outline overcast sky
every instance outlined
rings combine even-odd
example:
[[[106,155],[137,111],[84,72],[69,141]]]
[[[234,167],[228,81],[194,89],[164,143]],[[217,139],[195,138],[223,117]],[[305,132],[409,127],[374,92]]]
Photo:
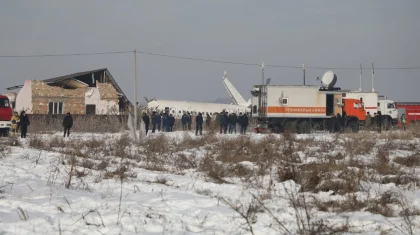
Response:
[[[84,1],[2,0],[0,10],[0,55],[55,54],[134,50],[190,57],[259,64],[263,61],[267,64],[301,66],[304,62],[307,66],[336,67],[359,67],[359,62],[363,63],[363,89],[371,90],[371,63],[375,62],[375,67],[405,67],[420,66],[420,0],[370,0],[332,1],[228,0],[180,0]],[[250,87],[261,82],[261,71],[259,67],[189,61],[146,55],[137,55],[137,64],[139,97],[147,96],[162,99],[209,101],[228,96],[221,81],[225,69],[230,80],[246,99],[250,98]],[[22,84],[26,79],[43,79],[88,70],[107,67],[130,99],[133,95],[133,54],[95,56],[40,58],[0,58],[1,88]],[[375,90],[395,101],[420,101],[420,70],[377,70],[375,72]],[[298,69],[277,68],[265,67],[265,78],[272,77],[272,84],[302,84],[302,71]],[[338,76],[337,87],[359,89],[359,70],[333,70]],[[322,75],[326,70],[308,70],[306,74],[308,84],[317,84],[316,77]]]

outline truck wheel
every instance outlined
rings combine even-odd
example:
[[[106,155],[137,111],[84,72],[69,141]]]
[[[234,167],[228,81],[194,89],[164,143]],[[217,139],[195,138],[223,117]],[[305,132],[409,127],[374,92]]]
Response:
[[[349,121],[347,124],[347,129],[348,129],[353,132],[355,132],[355,133],[359,131],[359,126],[357,122],[355,121]]]

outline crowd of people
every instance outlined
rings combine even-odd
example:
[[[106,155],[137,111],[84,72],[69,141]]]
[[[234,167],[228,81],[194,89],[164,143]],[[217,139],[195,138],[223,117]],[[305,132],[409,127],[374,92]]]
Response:
[[[20,115],[16,112],[15,111],[11,119],[11,130],[10,130],[13,135],[15,135],[20,131],[21,138],[26,138],[27,134],[28,127],[30,124],[29,118],[28,117],[25,112],[26,111],[22,111]]]
[[[370,130],[374,129],[376,126],[376,132],[381,133],[383,129],[385,122],[384,118],[381,112],[380,110],[372,116],[368,111],[366,115],[365,126],[364,124],[365,129]],[[347,125],[346,121],[347,121],[346,113],[344,111],[342,116],[338,112],[336,115],[332,114],[331,115],[330,123],[329,124],[329,128],[330,132],[342,132]],[[406,124],[407,120],[405,114],[401,114],[400,120],[401,126],[404,131],[406,130]],[[388,124],[391,125],[391,123]]]
[[[216,117],[215,120],[220,128],[220,132],[225,134],[230,133],[237,133],[237,126],[239,123],[240,129],[240,133],[245,135],[249,120],[247,115],[240,112],[238,117],[236,113],[227,114],[229,113],[224,111],[220,113],[215,113]],[[146,131],[146,135],[149,133],[150,125],[152,125],[151,132],[154,133],[157,131],[168,132],[173,132],[175,124],[175,117],[169,113],[169,110],[165,110],[165,112],[159,113],[153,111],[150,117],[145,111],[142,118],[144,123]],[[184,112],[180,120],[183,131],[191,131],[192,129],[193,117],[195,120],[195,135],[202,135],[204,122],[209,129],[212,120],[213,122],[212,118],[207,112],[204,119],[203,113],[199,112],[195,117],[192,116],[190,112]]]

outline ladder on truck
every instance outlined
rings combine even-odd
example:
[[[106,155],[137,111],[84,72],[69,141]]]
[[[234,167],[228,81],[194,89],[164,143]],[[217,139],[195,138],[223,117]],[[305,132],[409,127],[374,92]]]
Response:
[[[261,85],[260,88],[259,107],[259,111],[258,115],[259,119],[259,123],[261,127],[265,128],[269,127],[267,125],[267,113],[268,109],[267,104],[267,85]]]

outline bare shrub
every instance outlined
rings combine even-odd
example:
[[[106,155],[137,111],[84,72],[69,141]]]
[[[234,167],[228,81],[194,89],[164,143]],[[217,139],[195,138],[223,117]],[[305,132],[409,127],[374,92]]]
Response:
[[[352,134],[352,136],[346,139],[345,140],[343,145],[346,151],[350,156],[361,155],[365,155],[371,153],[376,143],[371,139],[365,138],[361,138],[361,136],[360,135],[354,136]]]
[[[224,165],[219,163],[208,153],[207,153],[200,162],[198,166],[198,170],[202,172],[207,173],[205,174],[216,183],[227,183],[227,181],[223,179],[223,178],[227,176],[227,171],[224,167]]]
[[[60,137],[56,136],[52,138],[49,142],[49,147],[52,148],[61,148],[66,147],[66,144],[63,138],[64,137]]]
[[[108,167],[109,164],[108,161],[104,160],[102,161],[98,164],[95,166],[95,169],[99,171],[104,170]]]
[[[420,166],[420,157],[419,153],[418,153],[405,157],[397,157],[393,159],[393,161],[401,165],[403,165],[409,167],[416,167]]]
[[[174,163],[175,167],[179,170],[193,169],[197,168],[197,163],[194,156],[190,155],[186,155],[185,153],[179,153],[175,155]]]
[[[40,149],[47,149],[47,145],[46,141],[39,136],[37,135],[32,135],[29,140],[29,146],[33,148]]]
[[[81,170],[77,170],[77,168],[74,172],[74,174],[77,178],[81,178],[85,177],[90,174],[90,171],[86,169]]]
[[[106,170],[103,176],[105,176],[102,178],[106,179],[119,178],[125,178],[123,179],[130,178],[135,178],[138,176],[133,172],[131,172],[129,171],[127,166],[123,165],[112,171],[110,171]]]
[[[390,162],[389,156],[389,152],[381,149],[378,149],[378,151],[373,163],[372,164],[372,168],[376,170],[379,174],[384,175],[395,175],[399,173],[400,169],[396,166]]]
[[[164,135],[164,134],[160,134],[153,138],[147,138],[145,142],[141,145],[145,148],[144,149],[145,154],[163,154],[169,151],[169,148],[172,147],[168,144],[170,141],[167,136]]]
[[[87,169],[94,169],[95,165],[95,163],[91,160],[87,159],[83,159],[82,164],[81,162],[81,166]]]
[[[163,176],[157,176],[155,180],[152,182],[154,183],[166,185],[168,182],[168,178],[167,178]]]

